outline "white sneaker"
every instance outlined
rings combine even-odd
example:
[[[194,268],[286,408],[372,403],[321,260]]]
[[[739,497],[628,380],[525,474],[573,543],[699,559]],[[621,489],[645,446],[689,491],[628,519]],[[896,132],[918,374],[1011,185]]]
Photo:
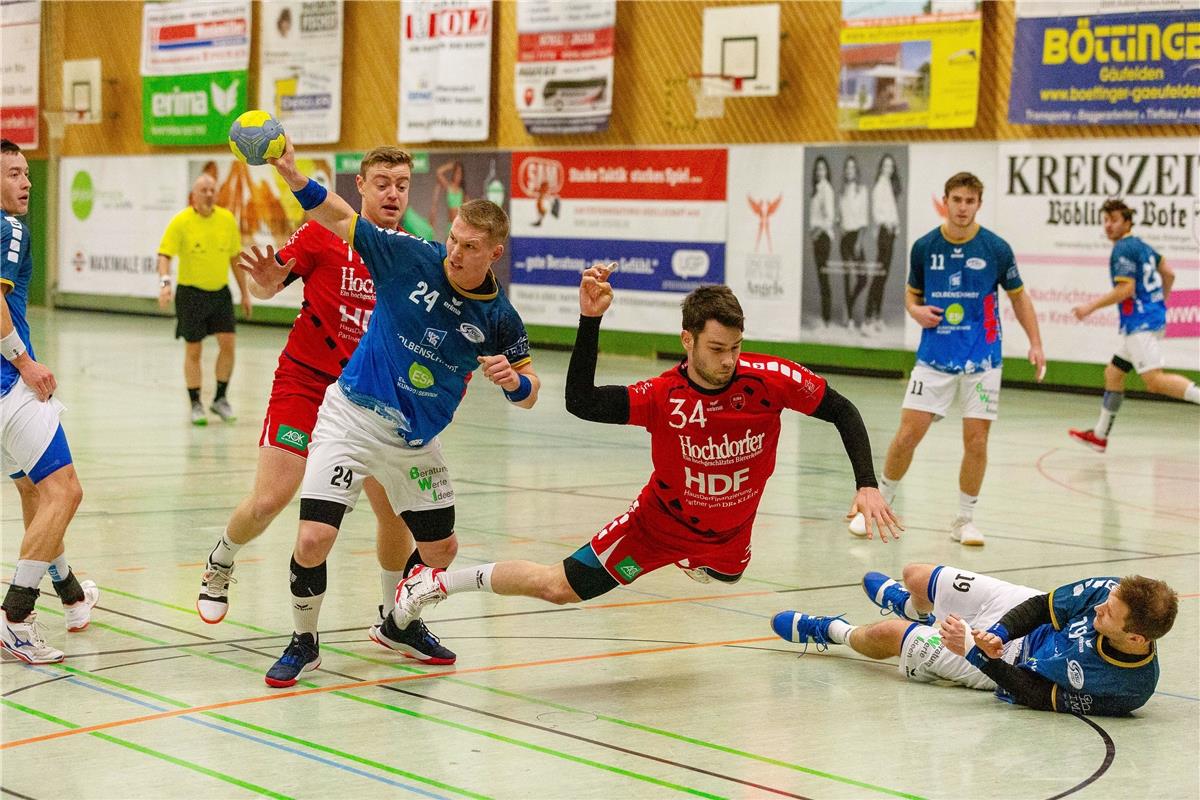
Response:
[[[91,611],[98,601],[100,593],[96,583],[90,579],[79,582],[84,595],[84,599],[73,604],[64,606],[66,624],[68,632],[78,632],[84,630],[90,624]]]
[[[396,605],[393,616],[398,626],[402,628],[415,619],[420,618],[423,608],[437,603],[446,598],[447,594],[440,577],[444,570],[418,564],[413,570],[409,577],[397,585]]]
[[[232,576],[234,565],[227,566],[206,562],[206,568],[202,578],[202,588],[196,603],[197,612],[204,622],[210,624],[220,623],[226,615],[229,607],[228,600],[229,584],[238,582]]]
[[[855,515],[848,525],[848,529],[849,533],[856,537],[865,538],[869,533],[864,514],[860,512]]]
[[[985,543],[983,534],[978,530],[973,521],[959,517],[954,522],[951,528],[950,535],[952,539],[966,546],[983,546]]]
[[[48,645],[34,611],[22,622],[16,623],[8,620],[6,612],[3,616],[3,623],[0,627],[0,644],[4,649],[23,661],[32,664],[60,663],[64,658],[64,653]]]
[[[682,564],[676,564],[681,570],[685,574],[690,578],[695,581],[702,584],[708,584],[714,580],[707,570],[703,567],[690,568],[686,567]]]

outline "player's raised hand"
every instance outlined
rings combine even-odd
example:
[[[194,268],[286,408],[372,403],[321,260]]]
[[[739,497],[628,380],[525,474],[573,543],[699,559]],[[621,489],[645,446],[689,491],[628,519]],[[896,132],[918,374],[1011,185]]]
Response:
[[[859,513],[864,514],[866,529],[866,538],[873,538],[874,531],[878,531],[881,542],[885,543],[892,539],[899,539],[904,527],[876,487],[861,487],[857,493],[845,519],[852,520]]]
[[[265,253],[256,245],[251,248],[250,252],[244,251],[240,252],[237,266],[249,275],[251,279],[263,289],[275,294],[283,289],[283,282],[297,263],[294,257],[282,265],[276,258],[273,246],[267,244]]]
[[[290,136],[285,136],[285,146],[283,154],[277,158],[267,158],[266,161],[272,165],[293,191],[299,190],[306,184],[308,179],[298,169],[295,162],[295,152]]]
[[[911,307],[909,314],[923,328],[932,328],[938,325],[942,319],[943,309],[939,307],[931,305],[919,305]]]
[[[515,391],[520,386],[520,380],[517,373],[512,367],[504,354],[488,356],[481,356],[477,358],[484,376],[492,383],[509,392]]]
[[[580,291],[580,309],[582,315],[592,317],[602,316],[610,307],[613,297],[613,291],[609,281],[610,274],[618,267],[614,261],[608,264],[596,264],[583,271],[581,278]]]

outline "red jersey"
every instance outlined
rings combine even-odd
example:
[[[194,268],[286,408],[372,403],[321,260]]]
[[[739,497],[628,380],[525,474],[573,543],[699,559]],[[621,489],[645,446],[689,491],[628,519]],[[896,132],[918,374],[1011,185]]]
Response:
[[[815,411],[825,394],[826,380],[797,363],[773,356],[742,353],[731,383],[721,390],[703,390],[688,379],[685,365],[680,365],[659,376],[628,387],[630,406],[629,424],[645,427],[651,434],[653,473],[638,501],[644,507],[657,507],[703,538],[717,539],[730,534],[754,517],[766,483],[775,466],[782,411],[788,408],[808,415]]]
[[[316,222],[308,221],[299,228],[277,254],[284,263],[293,258],[297,259],[293,271],[304,280],[303,302],[284,349],[284,356],[334,378],[340,375],[366,329],[375,305],[374,284],[362,259],[347,243]]]

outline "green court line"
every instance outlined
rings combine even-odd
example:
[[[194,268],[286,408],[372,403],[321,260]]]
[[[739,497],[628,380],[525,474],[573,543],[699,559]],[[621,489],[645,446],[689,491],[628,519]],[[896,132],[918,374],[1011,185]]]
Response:
[[[760,762],[844,784],[907,800],[926,800],[922,796],[907,793],[840,775],[698,739],[681,734],[565,705],[456,678],[442,678],[443,681],[569,712],[591,714],[606,722]],[[323,651],[413,674],[431,674],[430,670],[423,670],[362,655],[348,650],[322,645]],[[193,610],[128,593],[114,592],[130,598],[173,609],[194,616]],[[363,702],[375,702],[340,692],[333,692]],[[257,672],[254,668],[234,662],[230,662],[239,668]],[[570,760],[575,758],[565,753],[555,753]],[[436,717],[427,717],[430,721],[445,722]],[[414,711],[401,711],[412,715],[423,716]],[[486,736],[499,736],[483,731],[477,731]],[[201,653],[193,654],[216,658]],[[274,632],[264,630],[268,635]]]
[[[109,587],[101,587],[102,592],[118,595],[177,611],[193,616],[198,616],[196,609],[184,607],[158,600],[144,597]],[[223,622],[225,624],[269,635],[275,633],[267,629],[227,619]]]
[[[94,627],[115,632],[119,634],[157,645],[169,645],[172,643],[158,639],[104,623],[93,621],[89,623],[89,627]],[[39,613],[47,613],[53,616],[61,617],[65,617],[65,613],[58,609],[40,604],[36,608]]]
[[[278,793],[252,783],[240,779],[144,746],[97,731],[92,731],[88,735],[205,775],[261,795],[279,800],[293,800],[291,796]],[[0,699],[0,703],[19,711],[70,729],[75,729],[82,726],[7,699]]]

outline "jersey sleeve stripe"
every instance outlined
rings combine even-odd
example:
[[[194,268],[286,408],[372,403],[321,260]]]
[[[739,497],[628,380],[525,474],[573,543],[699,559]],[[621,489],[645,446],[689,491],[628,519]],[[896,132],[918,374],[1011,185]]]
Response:
[[[528,356],[516,362],[510,362],[510,367],[514,369],[532,363],[532,356]]]
[[[915,295],[922,296],[923,294],[923,290],[918,289],[910,285],[906,285],[907,291]]]
[[[1054,607],[1054,597],[1055,593],[1052,592],[1047,595],[1048,599],[1049,611],[1051,623],[1053,627],[1056,631],[1062,629],[1056,618]]]
[[[1058,686],[1055,682],[1051,687],[1051,694],[1050,698],[1051,702],[1051,711],[1057,711],[1057,692]]]
[[[359,214],[355,214],[349,226],[347,243],[352,250],[354,247],[354,241],[357,224],[361,218]]]
[[[1006,292],[1009,297],[1013,297],[1019,294],[1024,291],[1025,287],[1023,285],[1011,290],[1006,290]]]
[[[1134,277],[1124,276],[1117,276],[1113,279],[1115,283],[1123,282],[1127,282],[1134,283],[1135,281]]]
[[[6,278],[0,277],[0,284],[5,284],[11,287],[15,288],[15,284],[13,281]]]

